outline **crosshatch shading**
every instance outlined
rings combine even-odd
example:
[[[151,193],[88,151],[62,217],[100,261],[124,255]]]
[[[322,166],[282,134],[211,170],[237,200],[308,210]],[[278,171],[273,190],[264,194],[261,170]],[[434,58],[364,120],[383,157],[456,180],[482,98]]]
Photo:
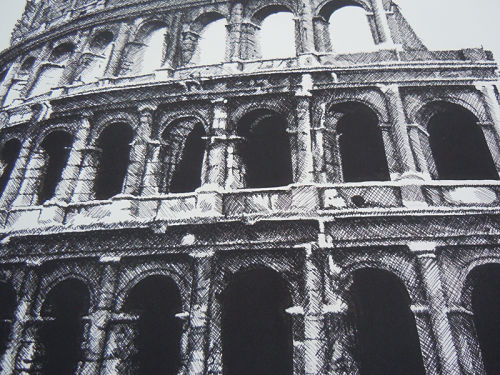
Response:
[[[476,48],[448,51],[428,51],[392,0],[140,0],[28,0],[24,13],[13,31],[11,46],[0,54],[0,333],[1,375],[388,375],[494,375],[500,373],[500,251],[498,247],[500,196],[500,101],[497,65],[490,51]],[[336,49],[337,38],[330,25],[345,7],[356,7],[365,28],[371,46],[365,51]],[[282,57],[265,44],[279,34],[270,25],[277,14],[289,24],[277,26],[293,34]]]

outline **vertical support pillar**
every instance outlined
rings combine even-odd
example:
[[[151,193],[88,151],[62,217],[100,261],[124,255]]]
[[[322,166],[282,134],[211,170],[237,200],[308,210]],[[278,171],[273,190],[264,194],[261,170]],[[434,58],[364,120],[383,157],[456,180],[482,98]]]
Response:
[[[11,65],[5,77],[1,83],[0,88],[0,106],[2,106],[7,95],[16,77],[21,65],[23,56],[19,56]]]
[[[184,29],[182,33],[182,43],[181,47],[182,59],[182,65],[188,65],[192,58],[196,48],[200,35],[190,30],[189,29],[188,25],[184,25]]]
[[[260,29],[260,26],[255,24],[249,20],[244,20],[241,25],[240,51],[240,58],[243,60],[249,60],[258,58],[260,55],[260,49],[257,40],[257,35]]]
[[[23,342],[28,343],[33,341],[26,338],[28,324],[33,315],[33,307],[39,283],[39,272],[40,262],[27,262],[21,291],[21,295],[14,313],[14,319],[10,336],[10,340],[1,361],[0,367],[1,371],[1,375],[14,375],[17,361],[22,362],[27,359],[32,348],[28,347],[23,347]]]
[[[321,103],[321,117],[317,126],[311,128],[311,146],[313,154],[313,159],[314,181],[321,183],[327,183],[328,179],[326,173],[324,139],[324,134],[327,130],[325,125],[327,120],[327,103]]]
[[[300,54],[311,54],[315,53],[315,39],[313,21],[313,13],[310,0],[302,0],[299,4],[300,9],[300,13],[298,21],[298,35],[296,35],[297,43],[296,41],[297,53]]]
[[[477,90],[480,91],[487,110],[492,121],[492,124],[479,123],[482,128],[488,147],[492,155],[497,170],[500,174],[500,105],[497,99],[493,85],[488,83],[476,85]]]
[[[429,133],[418,124],[408,124],[408,130],[412,149],[415,156],[416,166],[417,170],[422,173],[427,179],[431,179],[431,176],[436,176],[436,169],[429,142]],[[423,140],[427,140],[424,144]]]
[[[315,48],[317,52],[321,52],[323,53],[332,51],[332,44],[330,36],[329,28],[329,24],[327,20],[322,16],[315,16],[313,18],[314,36]]]
[[[190,314],[190,322],[188,344],[188,352],[187,371],[186,375],[201,375],[205,374],[206,355],[208,348],[208,315],[210,294],[211,290],[212,271],[212,267],[214,252],[204,252],[202,253],[194,253],[190,255],[194,260],[194,278],[192,304]]]
[[[311,128],[311,97],[310,88],[312,88],[312,78],[310,74],[304,74],[302,77],[302,89],[298,90],[296,94],[297,102],[296,116],[297,124],[297,128],[296,143],[297,147],[296,154],[297,156],[295,169],[296,171],[295,180],[299,183],[306,184],[314,182],[314,164],[312,151]]]
[[[17,197],[12,204],[12,206],[17,207],[29,206],[35,202],[37,197],[37,192],[39,185],[41,175],[46,164],[46,155],[44,150],[36,150],[32,152],[30,160],[27,165],[24,177],[18,193]]]
[[[242,23],[243,13],[244,8],[242,3],[236,2],[232,6],[229,24],[227,26],[228,33],[226,53],[226,60],[230,62],[236,62],[240,60],[241,52],[240,53],[241,47]]]
[[[324,333],[322,307],[323,307],[322,298],[322,281],[320,267],[317,263],[319,262],[317,248],[312,243],[305,246],[305,295],[304,318],[304,353],[305,375],[320,375],[324,373],[324,353],[325,341],[323,335]]]
[[[428,305],[425,303],[416,303],[410,306],[410,308],[414,316],[419,340],[422,357],[425,369],[427,375],[440,375],[440,362],[438,356],[432,327],[430,320]]]
[[[106,68],[104,76],[115,76],[118,74],[125,49],[130,37],[131,26],[126,22],[122,22],[119,29],[118,34],[115,40],[110,58]]]
[[[101,257],[100,261],[103,266],[98,299],[97,308],[95,312],[90,316],[90,325],[88,341],[83,344],[85,348],[83,361],[77,372],[77,375],[95,374],[99,374],[103,359],[107,336],[107,330],[112,317],[116,291],[118,276],[120,257]]]
[[[82,162],[80,170],[72,196],[71,202],[83,202],[93,200],[95,195],[94,188],[98,165],[99,163],[99,156],[102,150],[90,146],[82,150]]]
[[[142,184],[142,194],[147,196],[148,195],[155,195],[160,193],[160,188],[161,180],[160,182],[161,164],[161,148],[162,146],[160,141],[152,140],[148,142],[149,151],[150,156],[146,162],[145,172]]]
[[[415,162],[410,145],[405,114],[403,104],[398,85],[381,85],[380,88],[386,97],[394,131],[395,140],[402,165],[402,171],[400,178],[414,178],[417,174]]]
[[[87,146],[90,134],[91,126],[90,118],[93,114],[90,112],[86,112],[81,115],[80,126],[76,134],[66,165],[62,174],[61,180],[57,186],[55,196],[58,201],[68,202],[71,200],[80,172],[84,155],[84,151]]]
[[[461,369],[459,365],[457,352],[453,338],[447,314],[448,309],[443,291],[439,266],[436,257],[436,244],[429,242],[412,242],[408,244],[411,251],[416,255],[420,270],[420,274],[425,288],[429,306],[430,320],[436,341],[437,353],[440,360],[443,375],[458,375],[462,373]]]
[[[371,1],[375,19],[375,22],[377,26],[377,32],[379,39],[380,44],[386,44],[390,46],[394,44],[393,43],[386,12],[384,6],[383,0],[373,0]]]
[[[89,43],[90,31],[83,31],[79,33],[77,44],[75,50],[66,63],[61,79],[62,80],[55,85],[60,86],[71,85],[75,79],[78,70],[80,65],[83,52]]]
[[[153,115],[157,105],[145,104],[138,108],[140,116],[139,123],[134,140],[132,144],[130,162],[124,186],[124,194],[137,195],[141,194],[141,187],[144,176],[145,169],[148,152],[148,144],[152,134]]]

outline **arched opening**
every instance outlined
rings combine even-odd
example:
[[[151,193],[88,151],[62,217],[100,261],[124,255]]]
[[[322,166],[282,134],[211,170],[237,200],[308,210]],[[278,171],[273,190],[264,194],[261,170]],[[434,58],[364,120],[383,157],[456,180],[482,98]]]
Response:
[[[96,199],[101,200],[108,199],[122,192],[123,186],[129,163],[130,145],[134,135],[132,128],[128,125],[123,123],[116,123],[105,128],[100,135],[97,141],[97,145],[102,151],[96,176],[95,191]]]
[[[415,319],[410,309],[410,299],[404,286],[398,278],[389,272],[373,269],[363,269],[355,272],[350,290],[353,307],[361,375],[381,375],[392,374],[421,375],[425,374]]]
[[[0,355],[4,353],[7,347],[12,326],[12,322],[17,301],[16,294],[13,288],[8,284],[0,281]]]
[[[82,281],[74,279],[69,279],[59,284],[53,289],[49,293],[42,307],[41,314],[45,321],[40,333],[40,338],[44,352],[44,360],[42,364],[41,374],[46,375],[70,375],[74,374],[78,363],[82,358],[82,352],[81,347],[83,336],[83,326],[82,317],[88,314],[90,303],[90,297],[88,289]]]
[[[36,61],[36,58],[33,56],[30,56],[26,57],[22,64],[20,68],[20,72],[23,73],[29,72],[32,68],[34,65]]]
[[[106,66],[113,47],[112,42],[114,39],[113,33],[109,31],[101,31],[96,34],[92,40],[89,47],[90,53],[87,53],[84,57],[82,69],[79,78],[83,82],[91,82],[103,76],[105,72]]]
[[[287,121],[280,115],[274,112],[267,110],[257,110],[246,115],[239,121],[238,128],[239,135],[245,139],[244,143],[240,145],[240,152],[245,168],[245,172],[246,186],[250,188],[263,188],[270,187],[285,186],[293,182],[293,177],[290,145],[288,135],[286,131],[287,127]]]
[[[50,199],[54,196],[57,186],[60,181],[63,171],[67,163],[71,146],[74,138],[67,132],[58,130],[51,133],[44,139],[41,145],[45,159],[45,164],[40,176],[40,183],[38,197],[38,203],[41,204]]]
[[[0,186],[0,196],[2,195],[10,178],[12,172],[19,155],[21,147],[21,142],[17,139],[11,139],[4,144],[0,152],[1,167]]]
[[[180,160],[176,165],[172,178],[170,182],[170,187],[169,191],[173,193],[183,193],[192,192],[196,189],[201,186],[201,175],[206,146],[206,142],[204,138],[206,136],[204,128],[202,124],[197,122],[187,136],[184,142]]]
[[[31,88],[29,96],[37,96],[45,93],[58,86],[61,82],[66,63],[73,53],[75,46],[70,43],[63,43],[53,49],[49,57],[50,64],[45,65],[41,70],[35,82]]]
[[[325,136],[325,144],[330,160],[326,163],[342,165],[343,182],[386,181],[390,179],[387,160],[377,115],[366,105],[359,103],[352,102],[334,105],[328,113],[328,125],[331,131]]]
[[[487,374],[490,375],[500,374],[500,271],[500,265],[496,264],[488,264],[476,268],[470,273],[469,277],[472,282],[472,309],[474,316],[474,321],[485,368]]]
[[[182,329],[181,320],[176,318],[175,314],[181,312],[182,305],[179,291],[175,283],[170,278],[159,276],[151,276],[142,281],[132,289],[126,300],[124,307],[125,312],[138,314],[139,318],[135,343],[137,353],[132,360],[132,367],[137,369],[136,375],[149,375],[153,374],[176,375],[180,365],[180,345]]]
[[[201,30],[196,49],[190,64],[204,65],[219,64],[225,61],[227,33],[227,22],[226,18],[219,18],[207,23]]]
[[[293,371],[293,352],[291,320],[284,310],[291,306],[291,300],[288,289],[280,276],[273,271],[261,269],[237,273],[224,292],[223,297],[222,328],[222,339],[223,371],[224,375],[291,375]]]
[[[439,179],[454,180],[478,180],[487,179],[498,180],[498,174],[482,130],[478,124],[478,120],[471,112],[456,104],[441,102],[435,102],[426,107],[432,113],[428,121],[429,142],[436,166]]]
[[[268,7],[256,13],[255,17],[256,23],[260,23],[260,30],[257,34],[257,43],[260,48],[260,55],[262,59],[292,58],[296,56],[295,33],[295,23],[293,13],[285,8],[279,7]]]
[[[321,11],[321,14],[325,20],[328,20],[328,29],[333,51],[337,53],[370,52],[376,50],[376,44],[375,44],[365,10],[354,1],[346,0],[328,3]]]

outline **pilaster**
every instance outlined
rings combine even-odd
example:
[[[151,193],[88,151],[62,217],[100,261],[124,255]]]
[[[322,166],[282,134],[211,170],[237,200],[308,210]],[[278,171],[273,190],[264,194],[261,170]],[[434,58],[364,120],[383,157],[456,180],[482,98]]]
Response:
[[[436,244],[431,242],[411,242],[408,245],[412,253],[416,256],[421,276],[426,293],[430,316],[430,320],[436,342],[437,354],[439,358],[443,375],[458,375],[463,373],[459,365],[457,351],[453,339],[450,325],[447,314],[448,308],[444,295],[439,266],[436,256]]]
[[[121,62],[125,49],[130,37],[131,30],[131,26],[126,22],[122,22],[119,29],[118,34],[113,45],[113,49],[108,63],[105,72],[104,76],[116,76],[119,71]]]
[[[226,60],[232,62],[239,61],[241,56],[241,47],[242,25],[243,12],[244,8],[242,2],[235,2],[232,7],[231,12],[229,23],[227,26],[228,38],[227,37]]]
[[[17,75],[22,63],[23,56],[19,56],[11,65],[5,77],[0,86],[0,106],[3,104],[12,85]]]
[[[46,163],[46,155],[43,149],[39,149],[32,152],[30,159],[26,167],[26,170],[17,197],[12,204],[13,207],[19,207],[28,206],[36,202],[36,201],[41,174],[43,173]]]
[[[85,202],[94,199],[95,195],[94,189],[100,155],[102,150],[93,146],[88,146],[88,147],[81,149],[82,155],[82,162],[80,170],[72,196],[71,202]]]
[[[372,0],[371,2],[374,14],[375,21],[377,28],[377,32],[379,40],[379,44],[385,44],[389,46],[393,46],[393,42],[391,32],[390,30],[386,12],[384,7],[383,0]]]

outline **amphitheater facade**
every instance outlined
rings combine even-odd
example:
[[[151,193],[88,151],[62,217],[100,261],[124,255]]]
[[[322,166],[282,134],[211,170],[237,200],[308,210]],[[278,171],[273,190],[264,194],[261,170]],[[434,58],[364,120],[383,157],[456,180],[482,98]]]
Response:
[[[476,48],[451,51],[428,51],[392,0],[30,0],[12,35],[12,45],[0,54],[0,146],[1,168],[0,187],[0,327],[1,375],[70,375],[209,375],[369,375],[388,374],[471,375],[500,373],[500,270],[499,225],[500,117],[498,68],[491,52]],[[364,11],[374,47],[368,52],[337,53],[328,32],[331,15],[352,4]],[[268,59],[262,53],[259,35],[267,18],[284,12],[292,15],[295,37],[294,56]],[[212,44],[223,43],[225,54],[219,61],[203,65],[200,44],[207,26],[223,21],[227,36]]]

